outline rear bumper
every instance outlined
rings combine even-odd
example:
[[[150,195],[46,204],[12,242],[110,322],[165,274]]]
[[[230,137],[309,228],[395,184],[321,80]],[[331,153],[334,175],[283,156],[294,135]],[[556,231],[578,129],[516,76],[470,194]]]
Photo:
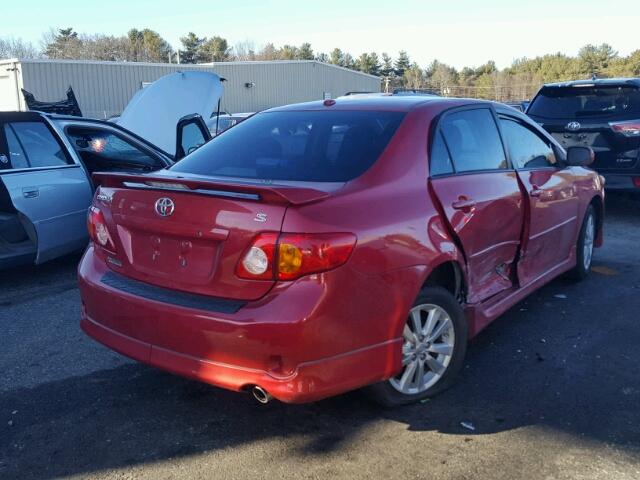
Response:
[[[93,248],[89,247],[79,266],[79,282],[83,302],[81,327],[86,334],[110,348],[136,360],[178,374],[238,392],[257,384],[279,400],[290,403],[310,402],[389,378],[400,368],[400,339],[390,335],[389,316],[376,329],[372,324],[367,332],[354,319],[351,326],[347,318],[352,317],[354,308],[381,310],[369,297],[356,304],[334,298],[339,291],[344,299],[344,287],[338,277],[327,283],[310,277],[306,280],[274,287],[274,291],[259,301],[249,302],[235,313],[219,313],[170,304],[144,298],[116,289],[101,280],[109,270],[93,253]]]

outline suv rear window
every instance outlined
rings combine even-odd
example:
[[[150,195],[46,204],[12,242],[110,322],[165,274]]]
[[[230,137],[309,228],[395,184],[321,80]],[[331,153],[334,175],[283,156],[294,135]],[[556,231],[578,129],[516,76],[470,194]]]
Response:
[[[249,179],[328,182],[342,182],[350,180],[362,174],[375,162],[387,145],[404,117],[404,112],[368,111],[294,111],[290,112],[267,112],[255,115],[231,128],[171,167],[173,171],[203,175],[237,177]]]
[[[598,116],[609,116],[627,114],[640,113],[640,90],[634,87],[626,86],[575,86],[571,87],[544,87],[535,98],[526,113],[536,116],[551,118],[564,118]]]

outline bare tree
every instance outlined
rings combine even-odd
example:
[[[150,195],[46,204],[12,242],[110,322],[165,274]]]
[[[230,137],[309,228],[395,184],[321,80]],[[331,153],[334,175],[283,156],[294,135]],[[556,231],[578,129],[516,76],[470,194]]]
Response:
[[[247,61],[256,60],[256,48],[254,42],[246,40],[236,43],[233,48],[233,55],[236,60],[243,61]]]
[[[0,58],[12,58],[25,59],[40,58],[42,54],[31,42],[25,41],[20,38],[7,37],[9,38],[0,38]]]

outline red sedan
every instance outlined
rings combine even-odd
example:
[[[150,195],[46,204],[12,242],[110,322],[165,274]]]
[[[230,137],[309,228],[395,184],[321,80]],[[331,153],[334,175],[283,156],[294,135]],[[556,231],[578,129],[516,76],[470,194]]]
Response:
[[[594,246],[602,244],[603,188],[601,177],[587,167],[594,156],[589,148],[575,147],[565,151],[533,121],[514,109],[491,102],[411,96],[358,96],[277,108],[257,114],[214,139],[167,170],[150,174],[95,174],[99,186],[87,220],[92,240],[78,269],[83,304],[81,326],[88,335],[111,348],[141,362],[228,389],[252,392],[259,401],[307,402],[365,386],[381,402],[391,405],[413,402],[448,388],[463,364],[467,342],[503,312],[552,279],[567,272],[580,280],[589,273]]]

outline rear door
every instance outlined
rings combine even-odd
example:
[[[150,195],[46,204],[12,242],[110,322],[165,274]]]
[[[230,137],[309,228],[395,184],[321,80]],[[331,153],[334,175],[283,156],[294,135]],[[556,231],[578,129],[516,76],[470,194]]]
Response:
[[[578,225],[579,200],[575,186],[571,169],[561,167],[557,157],[562,153],[557,151],[550,140],[534,126],[514,116],[500,115],[500,124],[511,162],[528,194],[527,202],[528,218],[524,231],[524,238],[518,268],[518,276],[522,285],[526,285],[537,278],[551,271],[569,259],[571,248],[575,243]]]
[[[430,161],[431,186],[453,231],[462,247],[467,261],[468,303],[476,303],[513,286],[515,282],[515,263],[521,237],[524,215],[523,199],[516,173],[509,165],[500,136],[493,111],[490,107],[474,108],[446,112],[433,134]]]
[[[80,248],[86,243],[86,211],[91,201],[92,193],[88,179],[81,165],[75,162],[46,120],[40,114],[22,112],[0,115],[0,155],[0,178],[15,209],[24,223],[24,227],[31,239],[37,246],[36,263],[40,263]]]
[[[66,138],[69,144],[90,175],[98,171],[134,172],[138,173],[155,171],[173,164],[171,160],[152,145],[121,128],[97,121],[77,121],[60,119],[54,121],[58,132]]]

